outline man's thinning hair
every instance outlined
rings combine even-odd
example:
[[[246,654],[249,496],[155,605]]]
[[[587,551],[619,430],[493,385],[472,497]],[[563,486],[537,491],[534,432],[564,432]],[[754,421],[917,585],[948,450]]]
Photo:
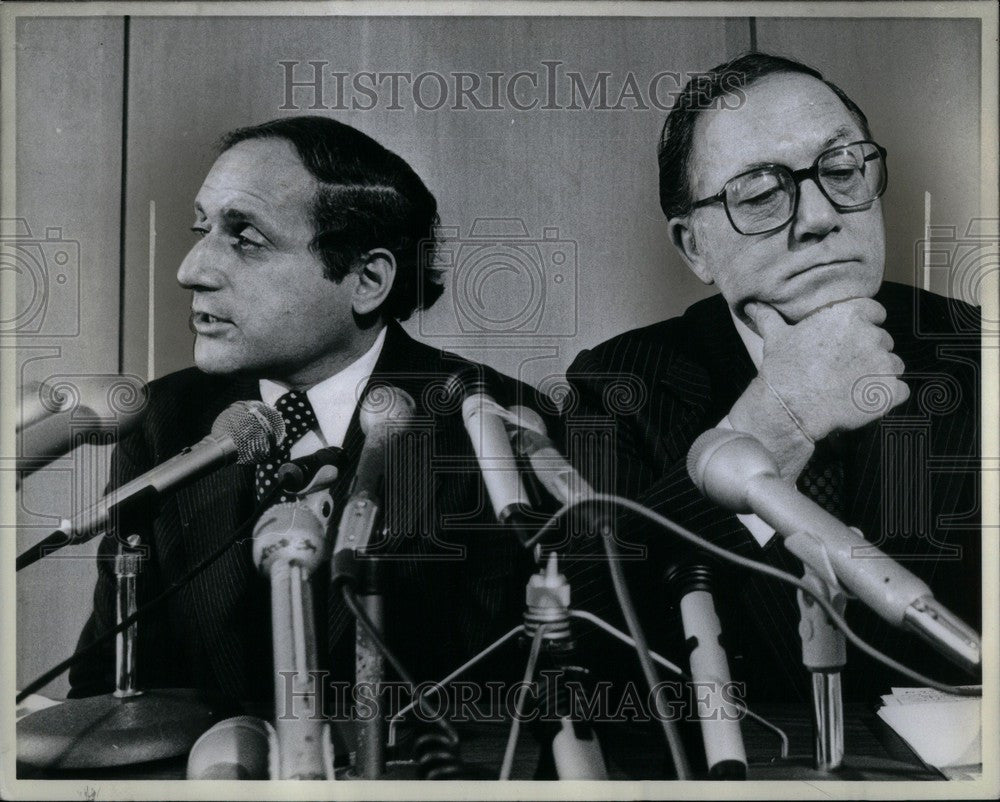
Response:
[[[231,131],[220,139],[220,153],[246,140],[281,138],[291,143],[308,171],[321,183],[311,208],[315,234],[310,246],[323,262],[326,278],[338,282],[348,275],[365,253],[381,247],[392,253],[397,264],[393,287],[379,311],[385,318],[408,319],[414,310],[428,308],[443,294],[442,271],[435,267],[437,245],[436,228],[439,222],[436,199],[405,160],[357,129],[332,119],[319,116],[294,116]]]
[[[821,81],[835,93],[858,123],[866,140],[871,138],[869,123],[864,113],[844,91],[823,77],[819,71],[792,59],[756,52],[743,55],[696,76],[687,83],[667,117],[661,134],[658,149],[660,206],[668,219],[686,214],[694,201],[689,172],[694,130],[700,113],[709,109],[718,108],[723,97],[730,96],[741,98],[744,90],[768,76],[779,74],[803,74]]]

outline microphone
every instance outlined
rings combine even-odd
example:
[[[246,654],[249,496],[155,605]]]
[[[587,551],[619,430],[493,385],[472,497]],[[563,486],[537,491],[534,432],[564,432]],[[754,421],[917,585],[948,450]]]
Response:
[[[294,459],[284,463],[277,470],[277,480],[280,487],[285,492],[296,493],[303,490],[313,479],[321,468],[325,466],[332,466],[339,471],[343,466],[344,458],[343,449],[338,447],[325,447],[305,456]]]
[[[33,563],[48,553],[66,545],[84,542],[109,528],[114,515],[120,515],[141,505],[154,504],[163,496],[229,463],[251,464],[262,462],[285,436],[284,423],[279,412],[261,401],[238,401],[227,408],[216,418],[210,434],[197,443],[117,489],[71,519],[64,519],[58,530],[17,558],[17,571]]]
[[[747,773],[747,760],[739,720],[739,712],[727,690],[731,687],[731,677],[726,653],[720,641],[722,631],[712,592],[712,573],[708,566],[688,563],[677,563],[667,569],[666,581],[679,599],[684,636],[691,649],[689,659],[692,682],[706,757],[709,780],[744,780]],[[701,690],[708,691],[703,697]]]
[[[202,734],[189,751],[186,773],[187,779],[202,780],[267,780],[278,773],[271,771],[272,753],[274,749],[275,733],[273,728],[267,721],[246,715],[229,718],[218,722]]]
[[[354,556],[366,548],[381,522],[388,439],[390,432],[406,426],[414,418],[415,402],[409,394],[394,386],[380,385],[367,392],[359,410],[359,420],[365,439],[358,465],[340,521],[333,557],[332,583],[343,581],[355,582],[357,578]]]
[[[584,501],[595,495],[595,490],[563,456],[546,434],[546,427],[540,415],[531,408],[516,406],[509,410],[519,425],[509,427],[509,434],[519,453],[526,457],[543,487],[564,506]]]
[[[499,406],[489,390],[488,383],[482,371],[473,367],[467,367],[455,372],[448,380],[449,392],[461,396],[463,421],[471,442],[481,474],[498,522],[513,529],[522,543],[528,540],[533,527],[529,519],[530,505],[501,417],[493,410]]]
[[[276,741],[272,751],[272,779],[333,779],[332,742],[328,724],[323,717],[323,689],[319,669],[311,576],[326,558],[329,544],[326,533],[333,505],[329,490],[325,488],[294,501],[276,504],[264,512],[254,528],[252,553],[254,562],[262,575],[268,577],[271,590],[272,650],[275,681],[274,693],[275,709],[283,711],[275,720]]]
[[[981,643],[977,633],[937,601],[925,583],[843,523],[781,479],[774,456],[751,435],[731,430],[709,429],[697,438],[688,453],[688,472],[696,486],[709,499],[737,513],[755,513],[785,538],[786,547],[823,577],[832,569],[841,584],[890,624],[914,632],[947,657],[971,672],[981,665]],[[855,548],[865,549],[866,560],[854,557]]]
[[[148,398],[147,386],[136,376],[114,376],[110,377],[76,377],[73,383],[63,380],[52,383],[32,383],[25,388],[26,398],[17,421],[18,451],[15,462],[18,476],[31,474],[72,450],[85,437],[93,433],[108,433],[119,439],[131,432],[140,421]]]

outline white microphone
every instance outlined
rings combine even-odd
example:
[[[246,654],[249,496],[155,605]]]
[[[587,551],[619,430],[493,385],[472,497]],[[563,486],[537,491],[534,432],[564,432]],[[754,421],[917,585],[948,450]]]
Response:
[[[319,669],[311,576],[325,559],[329,544],[325,535],[334,504],[324,481],[315,482],[316,489],[294,501],[276,504],[262,514],[253,532],[253,559],[261,574],[268,577],[271,590],[272,648],[275,677],[274,696],[277,715],[275,722],[276,738],[271,750],[271,779],[333,779],[333,754],[329,723],[324,720],[322,706],[322,681]],[[331,470],[326,474],[332,484],[336,472]]]
[[[409,394],[395,386],[379,385],[365,394],[359,413],[360,423],[365,439],[358,465],[341,518],[333,555],[333,582],[356,579],[353,556],[366,548],[381,523],[384,500],[384,482],[388,453],[387,448],[390,431],[403,429],[414,417],[416,403]]]
[[[710,429],[697,438],[688,453],[688,472],[696,486],[709,499],[737,513],[754,513],[784,537],[787,548],[823,577],[831,567],[840,583],[890,624],[913,631],[951,659],[971,671],[981,664],[981,648],[979,634],[935,600],[928,585],[801,493],[793,485],[781,479],[774,456],[753,436],[732,430]],[[856,558],[854,549],[863,549],[865,559]]]
[[[277,771],[271,771],[275,750],[275,730],[267,721],[251,716],[236,716],[218,722],[202,734],[189,751],[186,773],[187,779],[202,780],[265,780],[276,777]]]
[[[669,567],[666,578],[679,602],[685,641],[691,648],[689,659],[693,689],[705,751],[709,779],[740,780],[747,778],[747,759],[740,724],[741,710],[734,702],[727,655],[721,643],[722,627],[716,611],[712,589],[712,572],[708,566],[689,562],[681,562]]]
[[[516,406],[509,411],[518,424],[509,428],[509,434],[519,452],[527,458],[535,474],[546,490],[564,506],[584,501],[596,494],[590,485],[559,451],[553,442],[547,437],[545,424],[538,413],[528,407]]]
[[[285,437],[285,428],[280,412],[260,401],[238,401],[227,408],[216,418],[210,434],[194,445],[184,449],[178,454],[108,494],[98,502],[70,519],[62,521],[60,529],[17,558],[17,570],[31,564],[49,552],[67,544],[83,542],[107,530],[113,515],[121,515],[129,506],[155,503],[159,498],[232,462],[251,464],[262,462]]]
[[[450,391],[461,396],[463,421],[479,466],[482,479],[498,522],[511,528],[523,543],[529,538],[532,527],[527,514],[530,509],[528,498],[502,419],[495,410],[500,408],[489,388],[488,382],[481,369],[467,367],[454,373],[449,379]]]

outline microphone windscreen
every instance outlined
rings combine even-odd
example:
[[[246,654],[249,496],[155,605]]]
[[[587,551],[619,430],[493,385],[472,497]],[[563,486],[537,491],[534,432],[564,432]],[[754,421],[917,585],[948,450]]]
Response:
[[[760,476],[778,476],[778,470],[774,456],[754,436],[730,429],[714,428],[702,433],[694,442],[688,452],[687,465],[688,474],[697,488],[704,496],[730,510],[740,513],[748,512],[747,491],[752,478]]]
[[[187,779],[270,779],[269,759],[271,735],[269,725],[262,720],[251,716],[237,716],[219,722],[202,734],[189,751],[187,767]]]
[[[369,435],[376,426],[389,421],[396,421],[401,423],[409,420],[414,416],[416,407],[414,400],[408,393],[399,388],[392,385],[379,383],[371,386],[366,392],[359,409],[359,423],[365,435]]]
[[[277,410],[261,401],[238,401],[226,408],[216,419],[212,427],[212,435],[229,437],[235,445],[237,453],[237,462],[241,464],[254,464],[264,461],[285,437],[285,426],[282,416]]]

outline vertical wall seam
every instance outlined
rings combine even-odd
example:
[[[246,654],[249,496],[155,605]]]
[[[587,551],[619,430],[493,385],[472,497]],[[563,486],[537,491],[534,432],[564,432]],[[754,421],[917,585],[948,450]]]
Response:
[[[749,27],[749,50],[754,53],[758,51],[757,38],[757,17],[748,17]]]
[[[125,257],[126,247],[126,208],[128,137],[130,47],[130,16],[126,14],[123,18],[122,84],[122,114],[121,123],[119,233],[119,289],[118,352],[118,374],[124,373],[125,317],[125,291],[126,269]]]

